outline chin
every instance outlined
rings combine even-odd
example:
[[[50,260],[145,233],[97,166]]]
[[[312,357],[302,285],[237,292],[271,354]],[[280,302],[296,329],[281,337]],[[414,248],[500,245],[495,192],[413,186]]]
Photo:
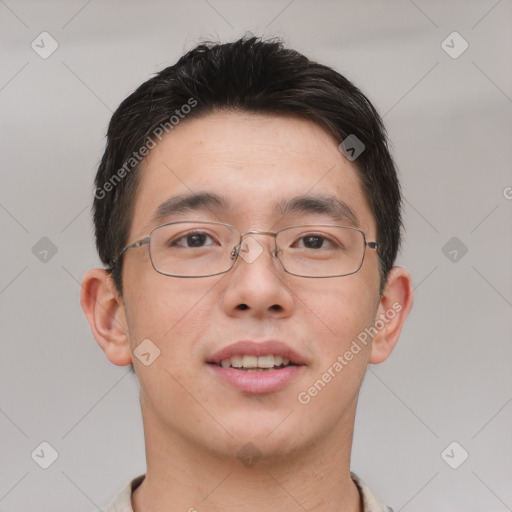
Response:
[[[233,421],[223,424],[233,437],[227,439],[229,444],[238,451],[246,445],[252,444],[266,456],[282,456],[301,448],[306,441],[307,435],[296,423],[293,418],[294,414],[291,409],[262,413],[256,413],[241,415],[233,415]]]

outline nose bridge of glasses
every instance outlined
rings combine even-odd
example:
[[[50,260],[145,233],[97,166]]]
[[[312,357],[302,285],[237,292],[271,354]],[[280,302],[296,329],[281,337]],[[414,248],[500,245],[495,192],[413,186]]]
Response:
[[[271,252],[273,256],[277,255],[278,251],[275,240],[278,233],[258,230],[251,230],[241,233],[240,234],[240,241],[238,246],[234,248],[231,254],[233,260],[235,256],[240,255],[245,260],[250,263],[260,256],[264,251],[263,245],[259,242],[256,239],[253,235],[262,235],[269,236],[274,238],[274,247],[271,247]]]
[[[278,233],[274,232],[263,231],[255,230],[251,230],[240,234],[242,240],[246,237],[250,235],[263,235],[273,237],[274,239],[276,238]]]

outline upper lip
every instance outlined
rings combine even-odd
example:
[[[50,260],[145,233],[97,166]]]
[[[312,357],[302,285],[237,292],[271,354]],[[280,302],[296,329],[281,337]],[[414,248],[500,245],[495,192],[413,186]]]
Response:
[[[259,342],[247,340],[242,340],[222,348],[209,358],[208,363],[220,364],[221,361],[239,355],[251,355],[255,356],[276,355],[289,359],[291,363],[298,365],[305,365],[304,360],[300,354],[283,342],[275,340],[268,340]]]

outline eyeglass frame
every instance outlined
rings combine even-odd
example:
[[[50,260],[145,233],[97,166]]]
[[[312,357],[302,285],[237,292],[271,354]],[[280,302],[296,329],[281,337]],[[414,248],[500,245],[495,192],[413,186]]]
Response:
[[[298,277],[311,278],[320,278],[343,277],[355,274],[360,270],[364,262],[367,247],[378,252],[378,243],[373,241],[366,241],[366,235],[361,229],[350,226],[346,226],[329,224],[302,224],[290,226],[283,228],[276,232],[253,230],[242,232],[236,227],[226,223],[211,221],[177,221],[164,223],[154,227],[147,236],[125,247],[119,254],[107,271],[112,271],[119,262],[124,254],[131,249],[147,245],[151,263],[155,271],[160,274],[168,277],[189,278],[195,278],[210,277],[223,274],[229,272],[234,266],[240,254],[243,240],[247,235],[256,234],[260,234],[274,237],[275,247],[271,255],[277,258],[285,272]],[[165,226],[181,223],[193,223],[222,225],[235,230],[240,234],[240,239],[238,244],[232,249],[230,257],[233,261],[232,265],[225,271],[199,276],[188,276],[168,274],[158,270],[155,265],[151,253],[150,244],[152,233],[156,230]],[[359,232],[363,236],[364,249],[360,264],[357,269],[352,272],[345,274],[322,276],[305,276],[293,273],[287,270],[279,255],[280,250],[277,246],[277,235],[283,231],[294,228],[301,227],[322,227],[324,226],[335,227],[347,229]]]

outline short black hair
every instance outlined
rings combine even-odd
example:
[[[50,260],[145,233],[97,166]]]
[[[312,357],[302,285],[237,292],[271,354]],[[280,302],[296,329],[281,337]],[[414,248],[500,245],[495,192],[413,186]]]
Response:
[[[106,147],[96,175],[93,211],[97,249],[101,260],[107,266],[117,290],[122,295],[122,259],[115,261],[128,241],[142,161],[164,132],[169,133],[185,116],[187,120],[214,112],[228,110],[275,115],[295,116],[315,122],[341,143],[349,136],[356,137],[364,146],[364,151],[354,161],[364,192],[376,221],[381,294],[397,255],[401,240],[401,193],[395,165],[389,150],[386,131],[380,116],[367,97],[345,77],[331,68],[313,61],[293,49],[286,48],[280,39],[264,39],[249,35],[229,43],[204,42],[187,52],[174,65],[167,67],[141,85],[121,103],[113,115],[108,127]]]

